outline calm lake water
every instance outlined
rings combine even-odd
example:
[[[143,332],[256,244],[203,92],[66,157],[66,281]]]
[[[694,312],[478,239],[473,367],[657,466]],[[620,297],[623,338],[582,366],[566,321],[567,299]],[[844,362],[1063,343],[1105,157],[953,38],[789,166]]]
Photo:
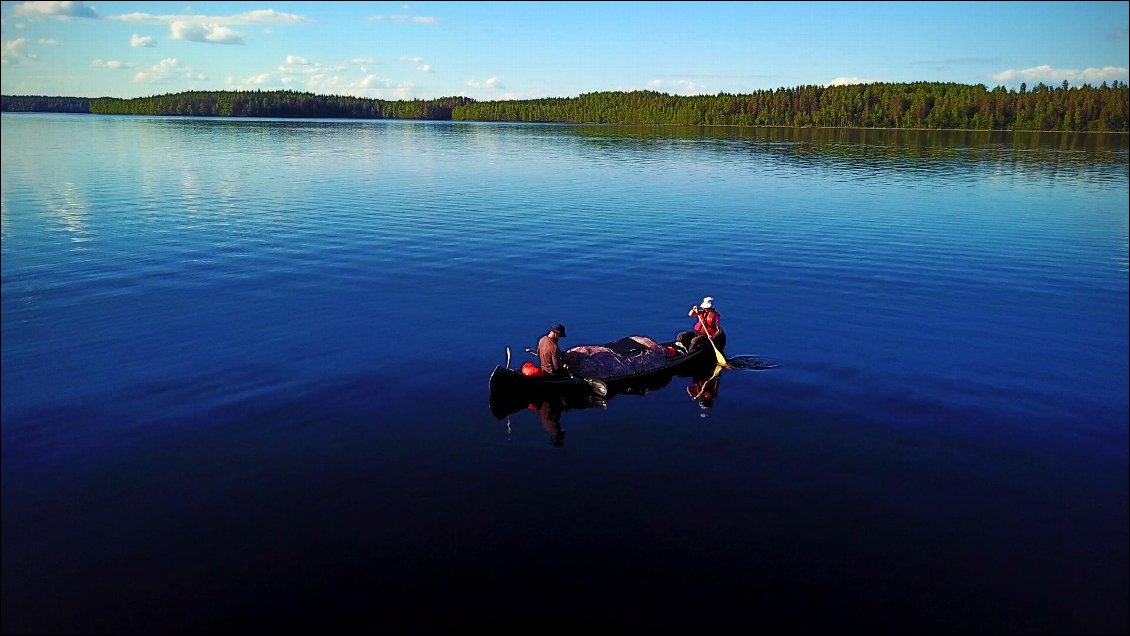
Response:
[[[1128,136],[881,131],[661,128],[321,120],[241,120],[6,114],[2,115],[2,620],[4,633],[245,631],[268,628],[433,631],[471,627],[705,633],[718,630],[1125,633],[1128,625]],[[730,338],[726,354],[767,357],[774,370],[723,370],[713,409],[702,410],[682,377],[656,391],[562,414],[563,443],[555,444],[535,411],[521,410],[500,421],[488,410],[488,375],[511,347],[514,367],[555,321],[567,324],[566,347],[640,334],[663,340],[690,326],[687,309],[713,295]]]

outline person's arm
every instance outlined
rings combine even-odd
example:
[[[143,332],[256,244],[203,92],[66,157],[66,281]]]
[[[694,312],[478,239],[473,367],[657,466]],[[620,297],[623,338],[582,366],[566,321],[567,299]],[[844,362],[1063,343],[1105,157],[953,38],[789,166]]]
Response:
[[[705,323],[709,316],[708,312],[704,314],[697,305],[692,308],[689,315],[698,318],[693,327],[693,332],[709,335],[708,331],[705,328]]]

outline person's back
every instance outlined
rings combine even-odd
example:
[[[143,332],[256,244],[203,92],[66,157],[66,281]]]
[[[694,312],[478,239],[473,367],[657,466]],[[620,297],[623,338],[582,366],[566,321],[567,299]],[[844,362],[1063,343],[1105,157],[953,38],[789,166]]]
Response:
[[[556,324],[550,331],[539,340],[537,349],[540,365],[545,374],[550,375],[555,375],[560,373],[562,369],[562,363],[559,345],[557,339],[561,337],[565,337],[565,327],[560,324]]]

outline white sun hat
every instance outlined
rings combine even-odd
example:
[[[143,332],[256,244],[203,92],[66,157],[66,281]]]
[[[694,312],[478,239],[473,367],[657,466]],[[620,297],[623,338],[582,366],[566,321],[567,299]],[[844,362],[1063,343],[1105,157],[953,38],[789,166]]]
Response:
[[[711,308],[713,307],[713,302],[714,298],[707,295],[703,300],[700,306],[704,309]]]

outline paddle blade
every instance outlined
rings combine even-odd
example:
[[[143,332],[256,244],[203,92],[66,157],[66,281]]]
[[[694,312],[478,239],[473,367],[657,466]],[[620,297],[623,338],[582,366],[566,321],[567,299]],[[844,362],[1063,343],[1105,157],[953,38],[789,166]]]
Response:
[[[721,352],[715,347],[716,360],[718,365],[727,369],[731,368],[729,364]]]

